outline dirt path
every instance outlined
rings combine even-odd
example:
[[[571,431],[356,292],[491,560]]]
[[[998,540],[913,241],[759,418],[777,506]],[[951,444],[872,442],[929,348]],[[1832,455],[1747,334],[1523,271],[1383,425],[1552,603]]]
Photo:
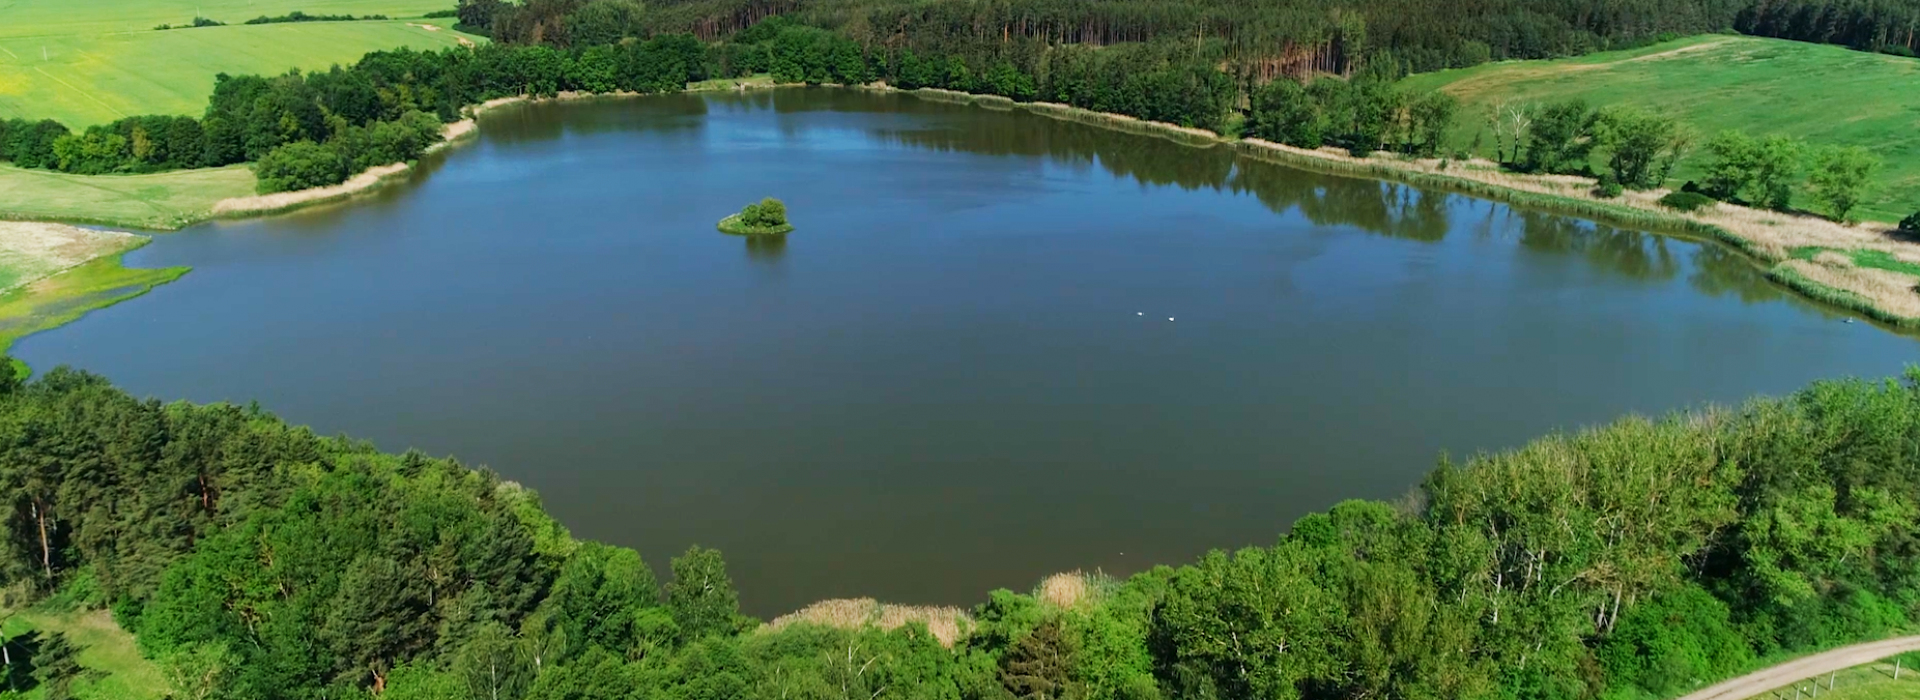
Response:
[[[1910,636],[1851,646],[1794,660],[1711,686],[1680,698],[1680,700],[1743,700],[1800,681],[1821,676],[1844,669],[1866,664],[1900,653],[1920,649],[1920,636]]]

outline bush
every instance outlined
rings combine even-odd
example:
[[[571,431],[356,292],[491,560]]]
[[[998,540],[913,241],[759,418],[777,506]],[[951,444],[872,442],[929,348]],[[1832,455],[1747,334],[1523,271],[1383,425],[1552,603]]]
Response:
[[[1899,229],[1906,232],[1920,234],[1920,210],[1913,213],[1900,221],[1898,225]]]
[[[1669,193],[1661,198],[1658,202],[1663,206],[1672,209],[1685,212],[1693,212],[1705,208],[1711,207],[1717,200],[1697,192],[1681,190]]]
[[[1624,191],[1623,185],[1613,173],[1607,173],[1600,178],[1594,192],[1597,196],[1610,199],[1620,197]]]
[[[257,162],[254,169],[258,180],[257,191],[264,194],[299,190],[336,184],[346,181],[348,174],[348,160],[332,147],[308,141],[300,141],[281,146],[270,151]]]
[[[1657,596],[1627,611],[1616,629],[1595,652],[1610,681],[1618,686],[1636,686],[1655,696],[1674,695],[1703,681],[1731,675],[1752,661],[1752,652],[1731,623],[1728,606],[1694,583]]]

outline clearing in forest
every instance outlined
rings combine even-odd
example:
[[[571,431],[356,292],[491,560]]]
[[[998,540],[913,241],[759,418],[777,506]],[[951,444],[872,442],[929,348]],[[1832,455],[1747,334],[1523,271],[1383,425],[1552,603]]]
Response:
[[[453,20],[435,20],[433,31],[416,19],[427,12],[453,8],[450,0],[91,0],[80,4],[61,0],[17,0],[5,6],[6,21],[0,23],[0,118],[54,118],[76,129],[142,113],[201,115],[217,73],[274,75],[290,69],[323,70],[335,64],[350,64],[369,51],[407,47],[436,50],[485,40],[445,29]],[[388,21],[315,22],[244,25],[240,23],[259,16],[280,16],[296,10],[310,14],[380,14],[395,18]],[[191,24],[196,11],[230,26],[154,30],[160,24]]]
[[[63,632],[77,650],[77,660],[82,667],[95,672],[75,682],[73,696],[82,700],[158,700],[167,695],[168,683],[159,669],[140,654],[132,637],[117,626],[109,613],[103,610],[67,612],[28,611],[0,611],[0,631],[9,641],[36,632]],[[25,696],[34,697],[45,692],[36,689]]]
[[[1800,137],[1815,145],[1858,145],[1870,148],[1883,159],[1878,188],[1863,205],[1861,215],[1868,220],[1895,221],[1920,209],[1920,89],[1920,60],[1855,51],[1837,46],[1739,36],[1707,35],[1626,51],[1610,52],[1569,59],[1506,62],[1412,76],[1403,82],[1410,90],[1442,89],[1462,99],[1463,107],[1452,134],[1455,148],[1466,149],[1479,139],[1481,156],[1491,155],[1494,140],[1483,126],[1488,107],[1507,99],[1547,101],[1581,98],[1596,106],[1630,104],[1673,115],[1693,129],[1702,143],[1720,130],[1739,129],[1755,135],[1779,134]],[[1698,150],[1678,170],[1673,184],[1699,178],[1706,156]]]

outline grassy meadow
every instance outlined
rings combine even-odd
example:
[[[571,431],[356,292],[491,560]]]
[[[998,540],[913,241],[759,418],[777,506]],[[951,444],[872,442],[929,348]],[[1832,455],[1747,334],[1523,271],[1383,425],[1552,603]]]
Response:
[[[0,165],[0,219],[78,222],[157,230],[170,230],[205,218],[215,202],[225,198],[253,196],[256,178],[245,165],[141,175],[82,176]]]
[[[198,115],[204,111],[216,74],[279,74],[291,68],[319,70],[356,61],[367,52],[405,46],[431,50],[478,39],[443,28],[430,32],[421,21],[314,22],[83,34],[60,34],[8,37],[0,34],[0,117],[53,118],[77,128],[134,115],[154,113]],[[11,18],[7,28],[19,31]]]
[[[1480,135],[1483,156],[1492,154],[1492,133],[1482,135],[1487,108],[1505,99],[1547,101],[1582,97],[1593,105],[1632,104],[1676,116],[1704,140],[1722,129],[1740,129],[1756,135],[1782,134],[1804,138],[1811,144],[1866,146],[1883,158],[1878,190],[1861,206],[1864,219],[1892,222],[1920,209],[1920,88],[1920,60],[1853,51],[1843,47],[1739,36],[1707,35],[1642,48],[1559,60],[1506,62],[1412,76],[1403,83],[1411,89],[1442,89],[1460,98],[1464,106],[1453,133],[1456,147],[1467,148]],[[1699,152],[1675,174],[1676,182],[1699,178],[1704,159]]]

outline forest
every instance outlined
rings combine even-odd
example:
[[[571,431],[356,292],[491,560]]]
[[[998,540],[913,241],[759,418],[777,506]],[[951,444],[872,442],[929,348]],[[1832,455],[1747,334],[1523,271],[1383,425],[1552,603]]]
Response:
[[[1920,511],[1920,369],[1901,380],[1820,382],[1788,396],[1547,436],[1515,450],[1441,462],[1410,494],[1394,502],[1348,501],[1294,522],[1271,543],[1117,578],[1085,574],[1071,595],[989,592],[944,640],[919,622],[888,629],[795,623],[773,628],[743,615],[720,552],[693,546],[667,564],[664,581],[636,551],[573,539],[525,488],[446,458],[384,453],[348,438],[324,438],[254,407],[137,400],[100,377],[60,367],[30,381],[0,381],[0,476],[7,502],[0,521],[0,566],[10,602],[107,609],[184,698],[608,699],[617,698],[1656,698],[1742,671],[1764,660],[1906,630],[1920,609],[1920,546],[1911,524]],[[62,699],[88,673],[59,634],[6,638],[8,690]]]

